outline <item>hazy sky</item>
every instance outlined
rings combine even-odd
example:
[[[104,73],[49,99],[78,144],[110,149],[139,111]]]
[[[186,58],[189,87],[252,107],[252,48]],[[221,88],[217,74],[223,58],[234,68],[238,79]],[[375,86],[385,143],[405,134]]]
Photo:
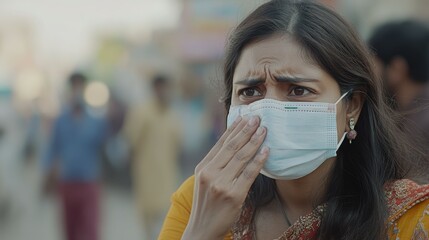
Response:
[[[85,58],[88,53],[90,53],[93,47],[93,36],[101,30],[117,31],[123,34],[138,34],[150,33],[152,29],[163,27],[173,27],[177,22],[181,11],[176,0],[0,0],[0,20],[6,20],[6,22],[23,21],[31,26],[33,32],[36,53],[45,57],[54,56],[66,56],[73,59]]]

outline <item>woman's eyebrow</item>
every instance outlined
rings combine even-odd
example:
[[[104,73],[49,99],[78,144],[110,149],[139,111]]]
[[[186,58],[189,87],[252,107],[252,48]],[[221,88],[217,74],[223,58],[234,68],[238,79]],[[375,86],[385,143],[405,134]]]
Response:
[[[282,83],[291,83],[310,82],[320,82],[319,80],[310,78],[291,77],[289,76],[274,76],[275,80]],[[256,86],[265,82],[265,79],[263,78],[248,78],[241,80],[234,83],[234,84],[239,85],[252,86]]]
[[[265,82],[265,79],[263,78],[247,78],[242,80],[241,80],[234,83],[234,84],[241,85],[252,86],[256,86],[260,84]]]
[[[320,82],[319,80],[310,78],[290,77],[292,76],[274,76],[275,80],[282,83],[292,83],[309,82]]]

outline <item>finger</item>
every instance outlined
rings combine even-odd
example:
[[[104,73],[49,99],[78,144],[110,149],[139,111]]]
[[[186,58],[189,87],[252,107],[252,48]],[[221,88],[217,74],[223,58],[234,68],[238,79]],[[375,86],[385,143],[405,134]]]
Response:
[[[233,182],[233,191],[242,192],[240,193],[246,194],[255,180],[267,159],[268,159],[269,152],[269,148],[265,146],[264,146],[246,166],[241,173]]]
[[[236,130],[239,125],[241,126],[239,129],[246,125],[246,120],[243,121],[242,117],[238,116],[236,119],[230,127],[225,130],[221,137],[207,155],[210,159],[214,157],[216,154],[221,148],[228,137],[232,134],[234,130]]]
[[[230,182],[239,176],[242,172],[244,168],[249,162],[251,160],[255,157],[255,155],[260,147],[266,135],[266,130],[264,127],[260,126],[250,139],[248,143],[246,144],[237,152],[235,154],[223,170],[223,174],[225,181]]]
[[[216,156],[215,155],[214,161],[210,162],[211,167],[215,168],[220,169],[224,168],[235,154],[238,151],[247,143],[255,132],[258,126],[260,121],[258,116],[252,116],[247,123],[243,121],[227,138]],[[241,129],[240,125],[242,125],[245,124]]]
[[[225,139],[224,144],[225,144],[232,141],[238,134],[243,133],[247,133],[250,131],[256,131],[257,128],[259,124],[260,120],[258,116],[251,116],[250,118],[246,117],[244,119],[238,127],[233,130],[229,136]]]
[[[225,130],[225,131],[220,138],[212,148],[203,160],[198,164],[197,168],[201,168],[205,166],[210,160],[214,158],[219,151],[223,145],[225,141],[237,127],[241,122],[244,122],[242,118],[243,117],[238,116],[230,127]]]

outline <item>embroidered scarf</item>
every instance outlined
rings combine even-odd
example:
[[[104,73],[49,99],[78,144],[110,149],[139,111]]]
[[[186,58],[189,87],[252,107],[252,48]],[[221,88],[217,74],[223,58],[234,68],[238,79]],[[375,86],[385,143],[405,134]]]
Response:
[[[411,208],[415,205],[425,200],[429,199],[429,185],[423,185],[421,186],[410,180],[403,179],[390,182],[385,185],[385,192],[389,211],[388,226],[390,229],[397,220]],[[307,240],[315,239],[321,223],[321,219],[326,208],[326,204],[323,204],[316,207],[310,214],[302,216],[279,236],[279,237],[274,240]],[[255,211],[254,207],[250,203],[246,203],[242,208],[241,214],[235,223],[232,228],[233,239],[238,240],[255,240],[255,228],[253,222]]]

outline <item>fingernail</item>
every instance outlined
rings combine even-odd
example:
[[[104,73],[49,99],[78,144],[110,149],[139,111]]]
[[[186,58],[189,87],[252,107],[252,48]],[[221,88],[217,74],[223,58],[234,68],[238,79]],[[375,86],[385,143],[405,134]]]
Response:
[[[257,123],[257,117],[256,116],[252,116],[248,123],[250,127],[251,126],[255,126]]]
[[[262,154],[267,154],[269,152],[269,148],[267,146],[263,146],[260,152]]]
[[[262,135],[264,131],[263,127],[258,127],[257,132],[256,130],[256,135]]]

